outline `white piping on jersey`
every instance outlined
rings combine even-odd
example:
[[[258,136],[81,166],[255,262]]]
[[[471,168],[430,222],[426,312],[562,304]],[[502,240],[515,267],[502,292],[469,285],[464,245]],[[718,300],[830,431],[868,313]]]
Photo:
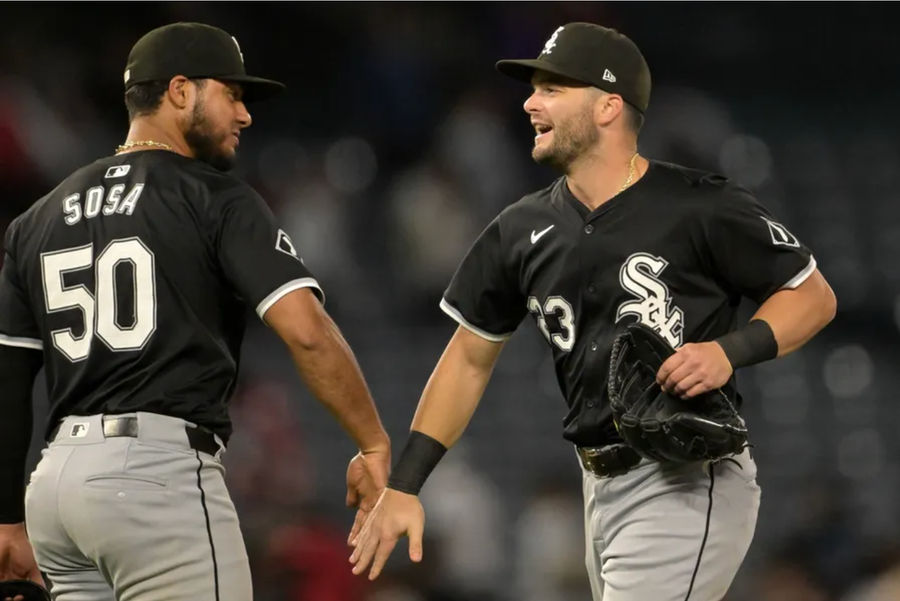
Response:
[[[324,305],[324,293],[316,280],[310,277],[293,280],[281,286],[260,302],[256,309],[258,315],[262,320],[266,312],[279,300],[289,293],[302,288],[315,288],[321,294]]]
[[[809,264],[789,281],[779,288],[779,290],[786,289],[795,289],[805,281],[815,271],[817,264],[815,258],[811,257]]]
[[[466,329],[491,342],[503,342],[512,336],[512,333],[499,335],[489,333],[469,323],[456,308],[450,305],[443,297],[440,303],[440,308],[449,316]]]
[[[14,337],[7,336],[0,334],[0,345],[37,350],[43,350],[43,342],[40,340],[28,338]]]

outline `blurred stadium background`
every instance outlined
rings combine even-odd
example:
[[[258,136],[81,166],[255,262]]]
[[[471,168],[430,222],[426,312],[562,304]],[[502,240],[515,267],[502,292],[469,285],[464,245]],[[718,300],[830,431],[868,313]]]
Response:
[[[638,43],[651,65],[655,85],[639,150],[647,156],[723,172],[751,189],[810,247],[838,296],[839,318],[798,354],[739,374],[764,494],[755,542],[727,600],[731,601],[883,601],[900,599],[900,369],[900,268],[900,117],[900,42],[888,6],[878,3],[261,3],[2,3],[0,12],[0,229],[82,163],[110,154],[127,132],[121,77],[128,49],[148,29],[177,20],[197,20],[221,26],[239,39],[250,70],[288,82],[285,96],[251,108],[255,124],[243,137],[238,173],[264,194],[324,286],[330,309],[356,352],[399,453],[419,394],[455,324],[436,307],[444,286],[477,232],[503,207],[557,175],[530,162],[531,130],[520,108],[528,89],[493,72],[495,59],[535,56],[553,29],[568,21],[585,20],[619,28]],[[584,570],[579,471],[574,455],[560,435],[564,407],[546,349],[532,325],[523,326],[506,349],[480,409],[460,445],[451,451],[422,492],[428,516],[425,563],[410,569],[402,544],[376,586],[350,576],[344,539],[353,514],[343,507],[344,466],[355,449],[302,386],[275,336],[252,320],[232,412],[237,430],[225,460],[251,554],[258,601],[569,601],[590,599]],[[37,414],[46,413],[45,397],[39,393]],[[37,436],[31,457],[32,466],[42,443]]]

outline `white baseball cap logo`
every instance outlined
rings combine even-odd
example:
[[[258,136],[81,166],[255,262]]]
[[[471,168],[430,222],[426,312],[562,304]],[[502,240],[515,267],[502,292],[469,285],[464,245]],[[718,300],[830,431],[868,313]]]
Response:
[[[237,48],[242,64],[244,63],[244,59],[238,42],[234,36],[230,36]]]
[[[541,54],[550,54],[556,46],[556,42],[559,34],[564,30],[564,26],[559,26],[554,32],[545,44]]]

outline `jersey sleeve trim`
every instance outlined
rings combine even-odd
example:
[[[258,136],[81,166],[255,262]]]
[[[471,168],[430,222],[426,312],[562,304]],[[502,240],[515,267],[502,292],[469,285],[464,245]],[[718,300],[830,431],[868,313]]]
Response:
[[[0,345],[37,350],[43,350],[43,342],[40,340],[28,338],[5,336],[7,335],[0,334]]]
[[[277,289],[260,302],[256,309],[258,315],[262,320],[266,312],[278,301],[286,295],[296,290],[304,288],[312,288],[324,305],[325,299],[324,294],[316,279],[310,277],[306,277],[290,281]]]
[[[817,265],[815,258],[811,257],[807,266],[791,279],[778,289],[795,289],[810,277],[815,270]]]
[[[489,333],[473,325],[467,321],[457,309],[449,304],[446,299],[442,299],[440,303],[440,308],[460,325],[479,336],[491,342],[504,342],[512,336],[512,333],[499,335]]]

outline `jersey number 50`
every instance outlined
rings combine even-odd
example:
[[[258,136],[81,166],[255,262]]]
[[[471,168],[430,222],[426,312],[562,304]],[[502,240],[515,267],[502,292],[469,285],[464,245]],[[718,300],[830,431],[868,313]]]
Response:
[[[56,349],[73,362],[85,360],[89,355],[95,334],[114,352],[141,350],[156,330],[156,288],[154,255],[138,237],[112,241],[98,256],[95,265],[93,244],[53,252],[43,253],[41,259],[44,296],[48,314],[75,309],[79,309],[83,315],[84,333],[76,337],[70,327],[51,332],[51,338]],[[117,313],[119,291],[116,287],[116,269],[123,265],[131,268],[133,275],[133,323],[126,325],[121,324]],[[67,286],[63,280],[66,273],[93,268],[95,272],[96,289],[94,295],[82,284]]]
[[[563,351],[568,352],[573,348],[575,341],[574,311],[570,303],[560,296],[549,296],[542,306],[536,297],[532,296],[527,299],[527,309],[535,315],[538,327],[547,340]],[[547,322],[547,316],[554,316],[559,324],[559,331],[550,332]]]

